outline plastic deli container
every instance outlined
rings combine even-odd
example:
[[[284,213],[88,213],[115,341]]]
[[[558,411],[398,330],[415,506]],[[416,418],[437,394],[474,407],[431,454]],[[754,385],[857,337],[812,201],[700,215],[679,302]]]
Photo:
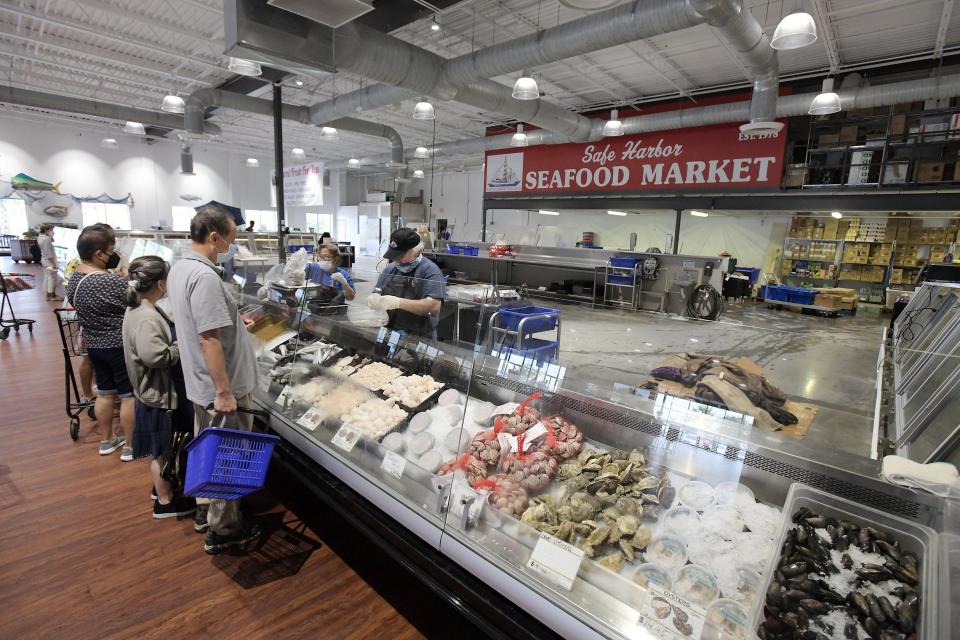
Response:
[[[725,482],[717,484],[714,488],[717,504],[722,506],[729,505],[733,505],[740,509],[742,504],[752,504],[756,502],[755,496],[752,490],[744,484],[737,482]]]
[[[700,565],[691,564],[683,567],[675,576],[673,592],[702,607],[706,607],[719,596],[719,588],[717,580],[710,570]]]
[[[831,494],[800,483],[794,483],[790,487],[782,513],[782,520],[763,579],[762,593],[766,593],[776,569],[783,544],[789,531],[796,526],[792,521],[792,516],[802,507],[806,507],[816,514],[853,522],[861,527],[870,526],[887,533],[900,542],[901,550],[914,552],[919,560],[919,589],[921,597],[920,615],[916,629],[916,640],[931,640],[938,638],[935,612],[938,594],[937,567],[939,548],[938,534],[931,528]],[[751,631],[755,633],[763,620],[763,606],[758,606],[753,612]]]
[[[720,599],[713,602],[707,610],[704,629],[701,635],[701,640],[721,639],[726,640],[747,640],[754,637],[749,627],[750,621],[749,609],[737,602],[727,599]]]
[[[688,557],[686,543],[682,538],[672,535],[662,535],[653,539],[649,544],[646,551],[646,558],[654,563],[659,565],[669,572],[675,573],[686,564]]]
[[[665,513],[661,524],[663,532],[675,535],[686,540],[689,535],[696,534],[696,530],[699,529],[700,519],[696,509],[688,506],[680,505],[670,509]]]
[[[638,568],[633,576],[634,582],[646,588],[650,583],[667,590],[671,590],[673,586],[673,581],[669,573],[665,568],[653,563],[645,563]]]
[[[679,488],[678,495],[681,504],[692,508],[701,511],[715,502],[715,493],[713,487],[705,482],[693,480],[686,483]]]

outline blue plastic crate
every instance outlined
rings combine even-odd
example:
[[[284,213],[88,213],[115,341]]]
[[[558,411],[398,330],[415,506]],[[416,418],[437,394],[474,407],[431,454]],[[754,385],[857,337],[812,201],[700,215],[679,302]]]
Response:
[[[789,302],[797,304],[810,305],[814,304],[815,296],[817,291],[797,288],[793,288],[789,293]]]
[[[779,301],[788,302],[788,287],[773,285],[767,285],[765,300],[772,301]]]
[[[451,254],[458,255],[461,253],[461,249],[459,246],[453,245],[447,245],[446,248],[446,253]]]
[[[735,271],[749,276],[751,287],[758,281],[762,271],[760,268],[748,267],[743,267],[739,266],[735,267]]]
[[[609,258],[609,263],[611,267],[624,268],[634,268],[641,262],[641,258],[624,256],[618,257],[617,256]]]
[[[554,329],[557,325],[559,314],[558,309],[530,305],[519,307],[505,308],[500,311],[500,328],[512,331],[517,331],[521,320],[528,317],[541,316],[524,323],[524,331],[527,335]]]
[[[280,439],[276,436],[225,428],[207,428],[185,447],[188,454],[184,493],[188,496],[231,500],[235,500],[258,490],[263,486],[275,443]]]
[[[508,358],[512,360],[519,358],[525,361],[530,361],[542,364],[553,361],[557,350],[558,342],[531,338],[524,341],[526,348],[520,349],[505,344],[495,346],[492,352],[493,357]]]
[[[290,254],[294,253],[302,248],[306,253],[310,254],[314,253],[315,249],[315,245],[307,244],[291,244],[287,246],[287,252]]]
[[[617,285],[633,285],[634,281],[633,276],[629,275],[620,275],[615,274],[607,276],[607,283]]]
[[[479,252],[479,247],[472,247],[464,246],[461,251],[463,255],[470,256],[478,256]]]

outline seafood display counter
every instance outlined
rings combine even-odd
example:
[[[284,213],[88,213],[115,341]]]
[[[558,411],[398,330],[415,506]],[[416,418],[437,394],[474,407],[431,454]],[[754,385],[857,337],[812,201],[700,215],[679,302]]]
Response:
[[[260,301],[259,319],[281,325],[291,338],[260,353],[256,402],[271,412],[270,427],[300,452],[343,482],[438,554],[488,585],[506,607],[523,611],[563,638],[949,638],[957,615],[960,507],[953,501],[883,483],[875,461],[784,439],[753,427],[750,417],[662,394],[648,397],[583,373],[568,377],[563,362],[540,362],[403,334],[378,326],[357,326],[349,313],[314,316]]]

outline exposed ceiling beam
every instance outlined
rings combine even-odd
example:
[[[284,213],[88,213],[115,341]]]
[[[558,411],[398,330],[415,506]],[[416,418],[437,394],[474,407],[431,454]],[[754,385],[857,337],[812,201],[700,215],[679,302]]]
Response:
[[[211,33],[206,33],[167,21],[145,15],[141,13],[125,9],[101,0],[72,0],[78,4],[85,6],[110,14],[132,20],[179,35],[196,40],[203,40],[209,42],[213,51],[223,51],[223,43],[222,38],[218,38],[219,32]],[[200,4],[193,4],[212,11],[217,11],[208,6]]]
[[[842,63],[840,57],[837,39],[826,4],[828,0],[812,0],[814,15],[818,24],[819,33],[822,37],[829,61],[831,73],[838,73]]]
[[[942,58],[946,43],[947,35],[949,28],[954,4],[954,0],[944,0],[936,41],[933,54],[935,59]]]
[[[682,94],[692,88],[696,87],[696,84],[685,71],[664,55],[647,40],[640,40],[623,45],[648,65]]]

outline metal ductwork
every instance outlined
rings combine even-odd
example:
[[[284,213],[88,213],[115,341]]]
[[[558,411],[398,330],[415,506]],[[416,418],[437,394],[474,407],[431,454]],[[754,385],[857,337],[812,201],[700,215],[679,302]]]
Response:
[[[960,74],[937,78],[930,78],[837,91],[844,110],[890,106],[899,103],[960,96]],[[621,119],[626,135],[658,131],[739,122],[749,116],[752,106],[752,100],[703,107],[684,109]],[[435,145],[429,149],[432,155],[463,155],[510,147],[511,134],[464,139]],[[807,116],[810,103],[819,93],[808,93],[779,97],[775,118]],[[561,144],[571,140],[548,131],[527,132],[528,144]],[[600,140],[603,120],[599,120],[594,128],[590,140]],[[366,158],[369,163],[383,162],[381,157]]]
[[[181,174],[194,175],[194,166],[191,146],[182,143],[180,153]]]
[[[0,102],[71,113],[77,113],[120,121],[129,121],[140,122],[146,127],[152,126],[178,130],[185,129],[184,119],[177,115],[152,111],[96,101],[51,94],[8,86],[0,84]],[[201,134],[218,135],[222,132],[219,127],[211,123],[203,123],[202,119],[195,133]]]

